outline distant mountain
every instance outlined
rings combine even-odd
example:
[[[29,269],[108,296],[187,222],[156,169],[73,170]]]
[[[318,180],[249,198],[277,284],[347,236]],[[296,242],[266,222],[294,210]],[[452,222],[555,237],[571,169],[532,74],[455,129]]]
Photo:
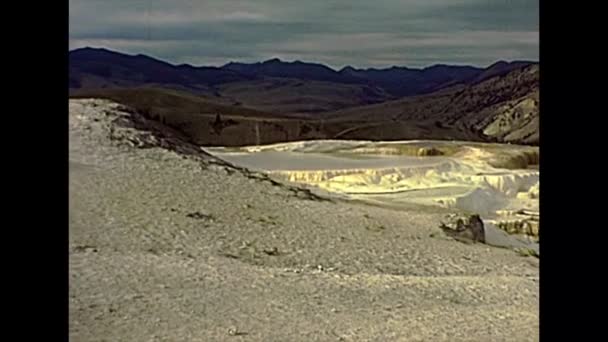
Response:
[[[402,97],[430,93],[457,84],[470,84],[520,68],[534,63],[532,62],[498,62],[487,68],[467,66],[436,65],[421,69],[416,69],[404,67],[394,67],[383,69],[356,69],[350,66],[345,67],[338,72],[322,64],[300,62],[286,62],[276,58],[264,62],[247,64],[231,62],[223,66],[222,69],[236,71],[250,76],[288,78],[348,84],[364,84],[381,88],[396,97]]]
[[[251,107],[257,109],[285,113],[314,113],[381,102],[394,99],[389,93],[364,81],[343,76],[328,67],[320,64],[297,62],[290,63],[274,60],[253,64],[232,63],[221,68],[213,67],[196,67],[188,65],[177,66],[143,55],[128,55],[104,49],[84,48],[69,52],[69,86],[72,90],[85,89],[156,87],[185,91],[214,98],[218,102]]]
[[[69,61],[70,86],[74,88],[93,88],[100,85],[102,87],[151,85],[151,84],[177,86],[188,89],[196,90],[223,83],[249,80],[253,78],[240,73],[213,67],[195,67],[187,65],[176,66],[144,55],[128,55],[104,49],[90,48],[83,48],[69,52]],[[87,82],[94,84],[87,86]]]
[[[534,144],[539,143],[539,65],[535,63],[509,70],[511,66],[500,63],[487,73],[484,80],[475,79],[469,84],[460,84],[425,95],[400,99],[372,105],[350,108],[322,114],[326,127],[331,127],[332,132],[326,132],[331,138],[384,140],[403,139],[456,139]]]
[[[183,133],[194,143],[204,145],[239,146],[314,139],[397,140],[419,139],[458,140],[539,144],[539,65],[529,65],[503,74],[499,74],[472,85],[458,84],[429,94],[404,98],[371,105],[353,107],[349,99],[358,101],[356,85],[342,85],[335,83],[276,78],[267,78],[259,81],[227,83],[220,86],[219,92],[240,98],[245,102],[257,104],[255,108],[244,104],[222,101],[230,97],[213,98],[194,95],[188,92],[146,87],[131,89],[122,88],[89,90],[85,89],[75,90],[72,96],[91,98],[108,98],[126,105]],[[352,106],[341,110],[305,116],[286,115],[294,110],[312,103],[317,107],[332,108],[331,101],[341,101],[337,107]],[[335,86],[350,87],[341,89],[345,94],[336,93]],[[320,99],[312,97],[318,90]],[[274,111],[263,111],[270,107]]]
[[[505,74],[513,70],[522,68],[536,63],[532,62],[506,62],[502,61],[485,68],[466,66],[435,65],[422,69],[417,69],[402,67],[394,67],[383,69],[356,69],[349,66],[339,70],[341,74],[368,80],[373,84],[386,90],[393,95],[397,97],[401,97],[425,94],[430,93],[458,84],[472,84],[477,83],[494,76]]]
[[[156,87],[184,91],[194,94],[214,98],[215,102],[250,107],[254,109],[284,114],[291,113],[318,113],[380,103],[406,97],[428,94],[459,85],[464,86],[473,85],[537,63],[521,61],[513,62],[500,61],[486,68],[466,66],[436,65],[421,69],[394,67],[382,69],[357,69],[349,66],[337,71],[322,64],[298,61],[286,62],[276,58],[256,63],[229,63],[221,67],[197,67],[189,65],[175,65],[144,55],[130,55],[99,48],[82,48],[69,52],[69,86],[71,90],[86,89]]]
[[[249,64],[243,63],[236,63],[232,62],[223,66],[222,69],[235,71],[252,76],[287,78],[337,83],[354,84],[368,83],[363,79],[342,74],[322,64],[301,62],[302,61],[286,62],[276,58],[267,61]]]

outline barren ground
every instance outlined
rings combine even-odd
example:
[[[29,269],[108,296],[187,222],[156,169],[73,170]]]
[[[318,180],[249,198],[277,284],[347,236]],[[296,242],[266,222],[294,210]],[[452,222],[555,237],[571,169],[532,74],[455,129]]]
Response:
[[[445,210],[394,210],[334,200],[328,201],[268,180],[263,176],[229,166],[202,153],[183,154],[173,151],[177,145],[183,151],[196,151],[168,133],[164,136],[122,126],[137,118],[140,127],[156,127],[135,114],[121,112],[117,104],[99,100],[70,100],[70,339],[76,341],[538,341],[538,259],[523,257],[511,251],[480,244],[463,244],[446,237],[437,226]]]

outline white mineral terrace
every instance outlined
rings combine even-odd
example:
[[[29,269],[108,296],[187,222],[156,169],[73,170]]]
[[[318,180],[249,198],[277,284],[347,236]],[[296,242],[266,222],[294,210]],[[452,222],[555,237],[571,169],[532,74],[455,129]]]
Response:
[[[460,142],[420,141],[379,142],[318,140],[238,148],[204,148],[209,152],[234,164],[264,172],[283,180],[316,187],[328,192],[371,203],[395,206],[411,204],[452,209],[479,214],[485,220],[487,240],[495,245],[533,248],[538,251],[538,243],[529,236],[538,236],[539,185],[538,148],[525,146]]]

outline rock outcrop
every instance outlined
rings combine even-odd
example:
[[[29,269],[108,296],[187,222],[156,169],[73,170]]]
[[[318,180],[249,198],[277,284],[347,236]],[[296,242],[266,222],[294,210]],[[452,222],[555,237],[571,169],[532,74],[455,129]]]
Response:
[[[506,211],[497,211],[499,218],[491,221],[497,228],[501,229],[510,234],[521,235],[525,235],[537,239],[539,238],[540,217],[539,212],[526,210],[519,210],[514,212]]]
[[[449,214],[441,223],[440,227],[448,235],[458,239],[485,243],[485,234],[484,225],[479,215],[459,214]]]

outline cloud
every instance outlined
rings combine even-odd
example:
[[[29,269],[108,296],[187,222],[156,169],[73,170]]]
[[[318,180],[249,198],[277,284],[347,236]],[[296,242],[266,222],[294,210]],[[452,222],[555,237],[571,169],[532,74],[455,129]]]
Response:
[[[109,48],[131,53],[145,53],[177,63],[206,64],[223,64],[231,60],[242,61],[257,61],[274,57],[322,62],[337,67],[349,64],[360,67],[393,65],[424,66],[438,62],[481,65],[487,65],[499,59],[538,59],[538,1],[524,0],[349,0],[305,0],[205,0],[70,0],[70,48],[90,45]]]

